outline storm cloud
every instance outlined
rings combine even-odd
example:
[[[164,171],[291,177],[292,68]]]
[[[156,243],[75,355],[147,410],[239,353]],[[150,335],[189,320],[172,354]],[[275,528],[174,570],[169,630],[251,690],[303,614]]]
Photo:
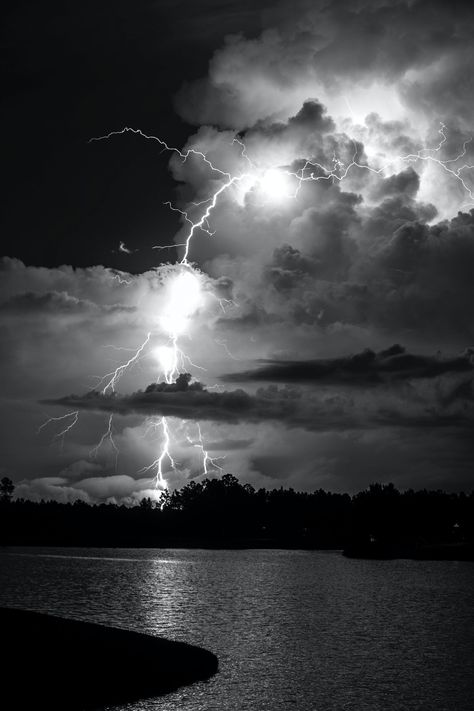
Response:
[[[405,348],[396,344],[385,350],[376,353],[369,349],[349,357],[303,361],[269,361],[254,370],[234,373],[223,377],[226,381],[266,381],[292,383],[309,383],[368,387],[417,379],[430,379],[445,375],[469,374],[474,372],[474,352],[471,348],[464,354],[455,358],[447,358],[417,355],[406,352]]]
[[[155,459],[163,441],[158,418],[172,418],[172,442],[182,469],[165,472],[172,488],[202,474],[200,424],[211,456],[226,456],[225,469],[258,486],[276,480],[306,489],[318,486],[354,490],[377,478],[390,477],[403,486],[472,487],[472,462],[474,303],[473,81],[472,77],[474,10],[468,3],[389,0],[358,0],[352,4],[325,0],[297,0],[266,5],[258,23],[249,4],[226,3],[218,14],[225,29],[219,31],[212,1],[187,16],[183,25],[196,44],[225,33],[202,78],[186,80],[174,100],[179,113],[193,128],[181,149],[190,156],[169,155],[169,174],[176,189],[148,187],[157,203],[171,201],[178,229],[169,233],[170,222],[143,226],[138,216],[114,238],[114,260],[122,242],[119,265],[150,264],[139,274],[96,266],[31,266],[9,256],[1,262],[0,291],[1,366],[5,381],[2,404],[5,470],[19,483],[19,496],[134,503],[152,489],[152,480],[139,473]],[[181,258],[192,220],[199,220],[229,175],[236,180],[218,195],[202,230],[195,228],[187,256],[199,271],[204,297],[179,343],[194,378],[182,374],[176,382],[160,382],[159,349],[171,343],[159,327],[167,276],[180,266],[157,264],[172,244]],[[148,337],[147,348],[119,380],[115,393],[102,394],[104,373],[113,374]],[[119,163],[119,145],[141,139],[134,134],[91,145]],[[276,195],[261,186],[269,169],[287,180],[288,190]],[[78,424],[63,436],[60,417],[73,418],[78,412]],[[133,143],[133,156],[143,156],[155,144]],[[81,244],[80,227],[69,238],[76,256]],[[126,189],[141,159],[134,157]],[[220,380],[240,386],[223,390]]]
[[[368,350],[358,355],[343,359],[288,363],[272,363],[254,371],[233,375],[229,379],[285,381],[284,388],[273,385],[258,388],[253,394],[241,389],[209,392],[199,381],[188,385],[190,376],[179,376],[177,383],[158,383],[129,395],[108,394],[92,391],[82,396],[72,395],[43,402],[49,405],[59,405],[74,410],[91,410],[123,415],[165,416],[183,420],[224,423],[281,422],[288,426],[315,431],[341,430],[365,428],[375,424],[382,426],[452,426],[467,424],[474,415],[473,399],[472,352],[460,358],[443,361],[434,358],[405,354],[398,345],[376,355]],[[307,390],[292,384],[308,385],[308,382],[325,387],[322,392]],[[382,397],[370,392],[375,385],[385,388]],[[359,392],[350,392],[350,386],[358,386]]]
[[[266,28],[260,37],[250,39],[238,34],[228,37],[224,47],[216,52],[210,62],[208,76],[184,87],[177,99],[178,108],[187,121],[242,129],[276,116],[286,119],[307,97],[317,95],[330,105],[331,111],[340,112],[343,107],[340,97],[348,96],[352,109],[360,113],[364,102],[377,110],[385,104],[389,110],[396,110],[398,101],[425,117],[436,115],[443,121],[452,116],[468,125],[471,120],[473,88],[469,67],[473,60],[472,36],[474,24],[474,12],[470,4],[459,0],[448,5],[442,1],[365,0],[349,3],[303,0],[294,3],[282,2],[267,15]]]

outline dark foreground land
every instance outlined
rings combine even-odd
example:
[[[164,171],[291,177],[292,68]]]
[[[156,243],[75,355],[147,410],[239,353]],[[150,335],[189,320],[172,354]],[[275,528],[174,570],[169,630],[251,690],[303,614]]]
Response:
[[[49,711],[78,711],[82,709],[95,709],[108,705],[161,695],[182,686],[211,677],[219,669],[216,655],[201,648],[139,633],[14,609],[0,608],[0,653],[2,669],[1,707],[10,711],[45,709]]]
[[[150,547],[343,549],[349,557],[474,560],[474,494],[421,490],[400,492],[391,484],[375,484],[353,496],[321,490],[310,493],[289,489],[257,490],[248,484],[242,485],[234,476],[227,474],[220,478],[191,482],[179,490],[162,494],[159,504],[148,499],[133,507],[110,503],[93,505],[83,502],[67,503],[22,501],[7,493],[0,502],[0,545],[103,547]]]

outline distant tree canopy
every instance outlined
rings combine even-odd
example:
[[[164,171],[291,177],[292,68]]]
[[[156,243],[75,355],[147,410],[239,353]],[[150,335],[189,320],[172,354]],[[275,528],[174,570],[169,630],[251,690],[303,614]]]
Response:
[[[12,480],[5,476],[1,479],[0,484],[0,502],[9,502],[13,495],[15,488],[14,484],[13,484]]]
[[[474,494],[452,494],[439,491],[398,491],[393,484],[375,484],[353,496],[319,490],[312,492],[298,492],[292,489],[256,489],[248,484],[241,484],[235,476],[227,474],[220,478],[192,481],[179,490],[163,492],[159,503],[145,498],[136,508],[110,504],[91,505],[81,502],[68,504],[11,500],[12,489],[8,483],[4,484],[5,501],[0,518],[0,544],[113,546],[258,547],[331,548],[363,547],[370,543],[383,546],[403,545],[412,548],[426,544],[474,542]]]

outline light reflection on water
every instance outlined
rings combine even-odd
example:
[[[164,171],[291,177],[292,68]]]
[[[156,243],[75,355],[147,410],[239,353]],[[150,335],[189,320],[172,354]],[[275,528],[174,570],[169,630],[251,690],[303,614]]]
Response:
[[[348,560],[336,553],[252,550],[248,551],[67,549],[8,549],[0,553],[0,603],[138,630],[204,646],[219,655],[220,671],[211,681],[190,686],[167,696],[120,707],[129,711],[339,711],[471,711],[474,694],[472,667],[474,610],[473,605],[474,563]]]

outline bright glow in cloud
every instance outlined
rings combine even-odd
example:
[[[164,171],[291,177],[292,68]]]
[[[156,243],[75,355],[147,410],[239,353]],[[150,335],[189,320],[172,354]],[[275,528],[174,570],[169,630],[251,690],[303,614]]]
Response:
[[[186,270],[171,278],[168,282],[166,296],[166,303],[159,317],[159,324],[162,329],[170,338],[175,339],[186,332],[190,324],[191,318],[199,309],[203,304],[203,297],[201,281],[196,275],[190,271]]]
[[[258,187],[267,200],[276,202],[286,198],[294,197],[295,189],[294,187],[292,188],[290,177],[282,171],[276,168],[272,168],[265,171],[258,182]]]
[[[337,118],[350,116],[355,123],[363,124],[367,115],[371,113],[376,113],[384,120],[391,121],[400,120],[406,118],[408,113],[407,108],[403,106],[399,96],[392,86],[378,82],[374,82],[368,85],[356,85],[352,83],[342,89],[335,90],[330,86],[318,94],[319,98],[326,106],[329,114]]]
[[[267,423],[214,424],[201,434],[198,421],[156,417],[120,432],[124,419],[71,412],[53,418],[28,403],[83,387],[98,387],[111,399],[116,384],[126,393],[155,380],[171,383],[182,371],[194,371],[190,356],[206,367],[205,383],[213,383],[217,375],[246,368],[245,359],[295,360],[334,356],[401,342],[414,349],[461,349],[474,341],[474,329],[468,304],[473,302],[474,214],[474,151],[470,82],[473,16],[427,2],[304,2],[273,9],[266,20],[277,24],[259,37],[233,36],[212,57],[208,78],[182,90],[178,102],[185,117],[200,127],[181,150],[138,129],[124,128],[92,141],[124,135],[143,138],[171,154],[170,168],[179,188],[176,206],[167,204],[181,216],[181,231],[153,254],[167,258],[170,247],[178,246],[182,260],[136,276],[102,268],[49,270],[23,266],[9,259],[1,278],[3,350],[5,428],[2,451],[4,464],[27,476],[37,466],[53,496],[99,496],[88,480],[103,474],[100,499],[114,495],[135,499],[151,488],[151,479],[110,479],[119,449],[119,472],[150,471],[158,480],[169,475],[173,486],[206,473],[225,451],[227,470],[262,485],[276,478],[312,488],[316,471],[331,485],[365,486],[377,439],[387,473],[403,470],[407,481],[425,469],[429,482],[444,474],[451,481],[453,459],[426,460],[426,452],[456,448],[458,483],[472,466],[471,438],[461,428],[453,441],[438,429],[413,444],[418,413],[413,387],[393,386],[393,394],[375,388],[353,407],[353,392],[338,384],[330,394],[340,412],[335,420],[340,429],[318,435]],[[376,413],[392,409],[409,433],[393,455],[390,435],[373,423],[362,435],[343,429],[359,423],[372,405]],[[470,408],[472,389],[445,378],[446,393],[422,384],[429,410],[441,413],[451,400]],[[29,434],[48,416],[37,442],[47,444],[55,432],[63,467],[75,456],[77,472],[53,477],[58,471],[47,446],[38,454]],[[215,278],[215,294],[204,274],[192,267],[190,259]],[[293,389],[307,398],[308,388],[295,385]],[[44,491],[35,485],[29,490],[41,497]],[[122,241],[118,252],[130,252]],[[326,405],[320,420],[328,421]],[[169,451],[178,465],[174,472]],[[97,424],[105,428],[98,439]]]
[[[156,358],[159,364],[161,371],[164,375],[166,382],[172,382],[173,374],[178,370],[177,355],[177,349],[170,346],[159,346],[153,352],[153,354]]]

